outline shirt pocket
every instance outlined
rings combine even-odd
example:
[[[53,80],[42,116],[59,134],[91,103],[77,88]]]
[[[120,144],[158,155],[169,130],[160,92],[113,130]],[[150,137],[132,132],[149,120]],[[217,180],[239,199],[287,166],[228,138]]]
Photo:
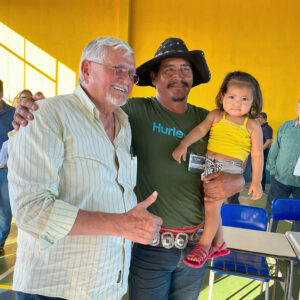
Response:
[[[126,189],[132,189],[136,186],[137,174],[137,157],[134,157],[130,155],[126,155],[121,158],[119,158],[119,163],[118,182]]]

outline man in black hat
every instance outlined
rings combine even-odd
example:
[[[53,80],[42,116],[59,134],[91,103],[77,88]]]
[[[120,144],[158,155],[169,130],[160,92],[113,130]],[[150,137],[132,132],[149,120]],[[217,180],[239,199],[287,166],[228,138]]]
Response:
[[[122,107],[129,117],[132,129],[132,141],[133,155],[138,157],[138,171],[136,191],[138,201],[142,200],[144,196],[154,189],[158,191],[158,200],[149,207],[149,211],[161,217],[163,221],[164,228],[159,241],[154,241],[152,245],[142,245],[137,243],[133,245],[129,282],[129,297],[136,300],[159,299],[197,299],[200,291],[206,268],[194,269],[187,266],[183,263],[183,259],[191,250],[191,234],[204,219],[202,188],[200,173],[189,172],[187,162],[179,164],[172,158],[172,152],[186,134],[206,117],[208,111],[187,103],[190,88],[209,81],[210,75],[203,52],[199,50],[189,51],[181,39],[169,38],[163,42],[152,59],[141,65],[137,70],[140,79],[138,86],[154,86],[156,90],[156,97],[128,99],[127,103]],[[224,199],[241,190],[244,183],[242,175],[219,174],[208,175],[204,184],[205,201],[215,201]],[[206,152],[207,136],[190,147],[188,151],[204,155]],[[27,124],[23,117],[31,119],[32,115],[19,108],[15,120],[20,124]],[[32,102],[25,105],[36,108]]]
[[[202,188],[200,173],[188,172],[188,162],[176,163],[172,158],[171,154],[183,137],[193,128],[206,118],[208,111],[202,108],[191,105],[187,103],[189,93],[192,87],[210,81],[210,74],[203,52],[199,50],[189,51],[183,41],[177,38],[169,38],[162,43],[154,57],[137,68],[139,79],[138,86],[154,86],[156,90],[156,97],[129,99],[123,108],[128,115],[132,128],[133,138],[132,142],[134,153],[138,158],[138,176],[136,190],[137,198],[142,199],[154,186],[158,193],[158,201],[149,207],[149,211],[163,218],[163,230],[172,233],[175,241],[172,243],[172,235],[161,235],[161,242],[155,247],[135,243],[133,247],[129,280],[129,289],[130,299],[198,299],[199,294],[206,267],[199,269],[190,268],[183,264],[183,259],[191,250],[188,243],[186,248],[180,250],[180,245],[176,245],[176,240],[177,233],[183,230],[187,232],[204,220]],[[204,188],[207,201],[222,200],[243,188],[243,180],[241,175],[217,174],[206,178],[208,182],[204,184]],[[207,144],[207,137],[189,147],[189,152],[205,155]]]

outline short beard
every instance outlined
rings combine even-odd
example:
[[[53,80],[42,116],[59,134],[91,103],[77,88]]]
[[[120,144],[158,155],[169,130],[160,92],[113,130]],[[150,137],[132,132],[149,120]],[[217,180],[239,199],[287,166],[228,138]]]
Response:
[[[126,97],[123,101],[123,102],[120,103],[120,102],[119,98],[113,97],[109,92],[106,97],[106,100],[110,103],[114,105],[119,107],[125,104],[127,100]]]
[[[172,101],[175,102],[181,102],[185,100],[187,98],[185,97],[179,97],[175,98],[172,98]]]

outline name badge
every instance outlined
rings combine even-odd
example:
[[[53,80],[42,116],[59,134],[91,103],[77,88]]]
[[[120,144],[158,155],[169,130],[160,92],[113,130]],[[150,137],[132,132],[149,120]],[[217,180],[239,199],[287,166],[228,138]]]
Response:
[[[298,176],[300,176],[300,157],[299,157],[294,170],[293,175]]]

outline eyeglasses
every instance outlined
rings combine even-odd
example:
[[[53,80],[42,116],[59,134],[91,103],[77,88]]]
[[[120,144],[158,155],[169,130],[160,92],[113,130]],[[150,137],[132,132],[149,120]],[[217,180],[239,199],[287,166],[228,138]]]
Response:
[[[135,84],[137,84],[139,80],[139,78],[137,74],[136,73],[131,71],[127,71],[126,68],[117,66],[113,66],[107,65],[96,61],[88,60],[91,62],[101,65],[110,69],[114,70],[114,74],[116,78],[119,78],[125,74],[127,74],[130,80]]]

